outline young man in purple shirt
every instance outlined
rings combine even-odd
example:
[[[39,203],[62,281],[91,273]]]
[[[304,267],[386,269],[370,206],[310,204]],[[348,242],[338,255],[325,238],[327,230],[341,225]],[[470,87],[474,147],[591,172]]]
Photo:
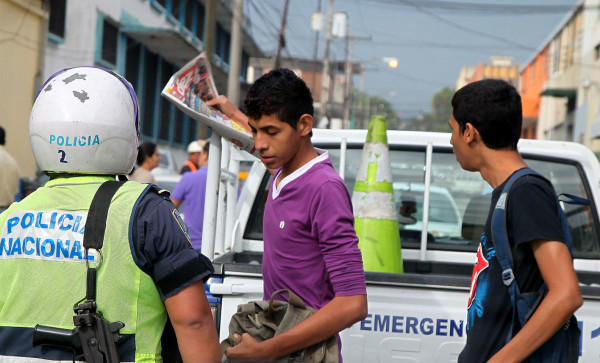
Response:
[[[226,350],[227,357],[257,360],[273,360],[325,340],[367,316],[366,288],[362,260],[354,227],[351,200],[343,182],[334,169],[326,152],[314,148],[311,141],[313,122],[313,101],[309,90],[304,82],[288,69],[276,69],[259,78],[249,90],[244,104],[256,146],[267,169],[275,171],[265,208],[263,229],[264,243],[263,268],[264,298],[268,299],[274,291],[285,288],[292,290],[308,305],[319,311],[292,329],[264,342],[257,342],[247,334],[237,337],[238,344]],[[284,300],[285,295],[275,297]]]

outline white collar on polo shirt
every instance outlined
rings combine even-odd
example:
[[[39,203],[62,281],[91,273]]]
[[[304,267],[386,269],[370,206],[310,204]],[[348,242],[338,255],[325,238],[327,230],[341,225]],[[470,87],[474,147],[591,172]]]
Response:
[[[279,195],[281,191],[286,185],[302,175],[308,171],[311,167],[320,162],[327,160],[329,157],[328,151],[323,149],[315,148],[315,150],[319,155],[315,158],[311,160],[295,171],[281,180],[277,186],[274,186],[272,193],[272,199],[275,199]],[[281,170],[275,177],[276,179],[281,172]]]

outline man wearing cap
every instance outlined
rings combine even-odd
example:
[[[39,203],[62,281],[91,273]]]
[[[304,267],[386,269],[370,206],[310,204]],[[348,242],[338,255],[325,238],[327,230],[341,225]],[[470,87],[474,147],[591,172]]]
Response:
[[[203,226],[204,211],[206,188],[209,141],[205,140],[203,147],[204,150],[199,153],[197,160],[198,170],[183,174],[181,179],[173,191],[171,196],[171,200],[177,209],[185,200],[185,219],[189,229],[189,233],[192,245],[196,250],[200,251],[201,247]]]
[[[184,163],[180,170],[180,174],[184,175],[183,174],[187,172],[194,172],[200,167],[199,162],[200,155],[203,151],[204,148],[207,141],[205,140],[198,140],[196,141],[192,141],[188,146],[187,151],[190,157]]]

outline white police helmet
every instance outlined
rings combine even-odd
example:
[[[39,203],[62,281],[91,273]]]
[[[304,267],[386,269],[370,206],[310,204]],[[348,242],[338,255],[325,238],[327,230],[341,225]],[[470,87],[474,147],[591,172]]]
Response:
[[[137,152],[139,133],[139,110],[137,98],[131,85],[121,76],[110,70],[97,67],[77,67],[59,71],[50,77],[39,90],[34,103],[30,117],[30,138],[34,155],[41,170],[52,173],[105,174],[127,174],[132,170]]]

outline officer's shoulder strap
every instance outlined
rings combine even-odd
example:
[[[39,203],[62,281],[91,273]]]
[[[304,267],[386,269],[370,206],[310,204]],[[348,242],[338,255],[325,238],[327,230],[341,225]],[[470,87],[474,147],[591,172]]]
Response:
[[[93,198],[90,206],[85,227],[85,231],[83,241],[83,246],[87,249],[92,248],[98,250],[102,249],[105,232],[108,209],[109,209],[112,198],[117,191],[125,182],[121,181],[107,181],[100,186]]]
[[[117,191],[125,182],[123,181],[105,181],[96,192],[92,200],[89,210],[85,226],[85,231],[83,239],[83,245],[86,252],[86,262],[88,249],[93,248],[100,252],[103,245],[108,211],[112,198]],[[102,260],[100,260],[96,268],[87,265],[86,292],[86,300],[96,301],[96,289],[97,269]]]

